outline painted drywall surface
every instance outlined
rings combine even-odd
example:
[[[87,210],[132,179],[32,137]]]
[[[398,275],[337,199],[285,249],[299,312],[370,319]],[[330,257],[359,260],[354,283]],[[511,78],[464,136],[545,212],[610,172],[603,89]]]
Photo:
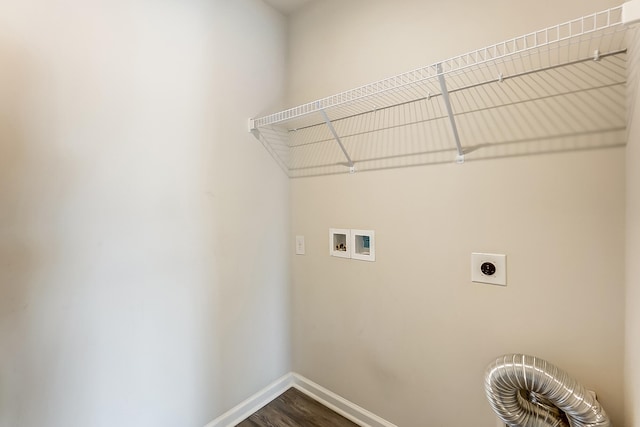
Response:
[[[294,370],[401,426],[420,426],[427,415],[434,425],[492,425],[492,415],[483,395],[483,370],[493,357],[512,351],[534,354],[556,363],[599,394],[605,407],[620,425],[622,391],[623,211],[623,196],[609,188],[623,187],[622,149],[597,154],[587,153],[494,161],[493,165],[469,164],[357,175],[293,181],[294,232],[305,235],[307,254],[294,260]],[[375,264],[331,258],[327,256],[326,229],[331,226],[375,228],[378,257]],[[508,254],[508,286],[504,288],[470,283],[469,258],[473,250]]]
[[[513,351],[537,355],[555,363],[598,394],[615,425],[623,424],[625,149],[611,149],[483,161],[294,180],[291,187],[292,235],[306,235],[306,255],[292,257],[293,315],[293,362],[294,370],[400,426],[449,425],[496,425],[483,393],[483,369],[496,356]],[[295,13],[290,23],[290,104],[308,101],[583,14],[613,6],[610,2],[517,3],[507,2],[349,2],[324,1]],[[377,247],[375,264],[328,257],[327,231],[329,227],[375,229]],[[506,288],[470,283],[470,253],[476,251],[507,253],[508,284]]]
[[[246,118],[270,108],[282,94],[285,48],[284,19],[259,1],[121,1],[30,0],[0,3],[0,289],[0,427],[145,426],[201,426],[290,370],[288,343],[288,181],[246,129]]]
[[[632,427],[640,426],[640,369],[637,362],[640,358],[640,265],[638,261],[640,257],[640,142],[640,110],[638,103],[638,97],[640,93],[640,56],[638,50],[640,46],[640,38],[637,30],[630,39],[629,47],[630,55],[629,63],[628,106],[629,133],[626,157],[627,161],[626,176],[626,205],[626,310],[625,393],[625,426]]]

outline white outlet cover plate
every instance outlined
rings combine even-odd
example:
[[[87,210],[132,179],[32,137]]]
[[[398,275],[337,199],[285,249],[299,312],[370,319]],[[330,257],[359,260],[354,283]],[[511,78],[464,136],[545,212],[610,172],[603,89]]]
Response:
[[[502,254],[480,253],[471,253],[471,281],[473,282],[482,283],[505,286],[507,285],[506,262],[506,255]],[[484,262],[489,262],[494,264],[496,268],[494,275],[486,275],[481,271],[481,267]]]

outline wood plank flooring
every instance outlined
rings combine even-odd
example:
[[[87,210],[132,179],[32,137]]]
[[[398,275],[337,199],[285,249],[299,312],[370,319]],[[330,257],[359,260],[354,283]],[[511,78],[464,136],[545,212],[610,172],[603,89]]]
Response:
[[[294,388],[290,388],[284,393],[240,423],[237,427],[358,427],[357,425],[305,395],[305,394]]]

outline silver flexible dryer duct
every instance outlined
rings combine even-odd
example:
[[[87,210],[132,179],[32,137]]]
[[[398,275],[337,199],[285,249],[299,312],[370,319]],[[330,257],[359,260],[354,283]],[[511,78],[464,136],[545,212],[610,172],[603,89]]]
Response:
[[[554,365],[542,359],[522,354],[509,354],[498,358],[488,366],[485,375],[485,391],[490,404],[496,414],[510,427],[611,427],[610,421],[604,410],[596,399],[595,395]]]

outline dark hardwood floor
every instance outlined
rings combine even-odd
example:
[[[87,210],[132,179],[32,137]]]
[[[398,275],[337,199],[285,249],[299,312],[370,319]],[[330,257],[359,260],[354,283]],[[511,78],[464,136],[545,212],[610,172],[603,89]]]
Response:
[[[354,423],[310,398],[295,388],[290,388],[285,392],[261,409],[240,423],[237,427],[359,427]]]

